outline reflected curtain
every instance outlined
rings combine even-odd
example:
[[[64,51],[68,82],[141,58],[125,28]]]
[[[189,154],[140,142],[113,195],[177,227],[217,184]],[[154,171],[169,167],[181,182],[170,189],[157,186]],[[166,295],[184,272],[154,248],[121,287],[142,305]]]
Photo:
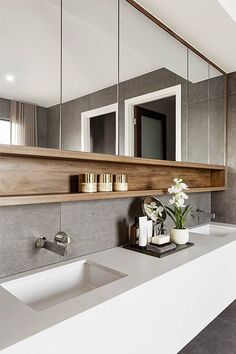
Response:
[[[11,133],[11,143],[15,145],[33,146],[37,146],[37,107],[34,105],[26,103],[15,101],[11,101],[10,108]]]

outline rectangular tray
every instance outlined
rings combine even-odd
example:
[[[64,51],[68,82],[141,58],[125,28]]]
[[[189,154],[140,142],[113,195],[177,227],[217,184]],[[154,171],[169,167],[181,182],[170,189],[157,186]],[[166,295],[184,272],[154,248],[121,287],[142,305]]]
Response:
[[[123,248],[127,249],[140,253],[155,257],[162,258],[166,256],[170,255],[188,248],[194,246],[194,243],[188,242],[186,244],[182,245],[177,245],[176,249],[164,252],[160,254],[157,253],[152,251],[148,251],[144,249],[139,248],[139,246],[135,246],[128,244],[123,245]]]

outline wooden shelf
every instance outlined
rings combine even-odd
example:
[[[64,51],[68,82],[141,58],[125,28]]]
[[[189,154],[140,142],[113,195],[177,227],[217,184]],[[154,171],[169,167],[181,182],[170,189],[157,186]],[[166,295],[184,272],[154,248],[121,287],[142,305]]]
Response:
[[[82,193],[60,194],[33,195],[25,196],[12,196],[0,197],[0,206],[20,205],[52,203],[67,202],[85,201],[92,200],[101,200],[112,199],[129,198],[136,197],[155,196],[167,194],[167,190],[145,190],[143,191],[137,191],[117,192],[113,192],[105,193],[101,192],[93,193]],[[222,191],[226,189],[225,187],[206,187],[204,188],[195,188],[189,189],[189,193],[211,192],[215,191]]]
[[[0,144],[0,156],[30,157],[47,159],[72,160],[84,161],[105,162],[128,164],[143,165],[178,167],[197,168],[203,169],[220,170],[227,168],[222,165],[216,165],[200,163],[173,161],[150,159],[134,157],[124,156],[119,156],[100,154],[87,152],[62,150],[43,148],[28,147],[12,145],[6,145]]]
[[[81,152],[61,151],[59,150],[0,145],[0,206],[65,202],[105,199],[108,199],[162,195],[167,193],[167,189],[172,183],[175,177],[182,177],[190,187],[190,193],[218,191],[226,190],[226,166],[169,161],[156,160],[136,158],[121,156],[114,156]],[[113,174],[124,173],[128,175],[129,188],[129,192],[91,193],[78,193],[78,174],[91,173],[109,173]]]

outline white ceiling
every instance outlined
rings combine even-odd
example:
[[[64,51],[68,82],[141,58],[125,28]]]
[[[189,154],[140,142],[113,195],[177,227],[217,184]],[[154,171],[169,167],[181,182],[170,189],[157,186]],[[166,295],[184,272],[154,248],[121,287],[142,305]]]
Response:
[[[176,1],[172,0],[138,0],[138,3],[147,9],[168,26],[185,39],[196,48],[220,67],[228,73],[236,70],[236,24],[231,16],[235,16],[235,13],[230,15],[220,4],[228,4],[228,12],[235,10],[235,0],[220,0],[220,3],[216,0],[180,0]]]
[[[31,102],[46,107],[59,103],[60,93],[60,0],[0,0],[0,41],[1,45],[0,66],[0,97],[15,99]],[[115,84],[117,83],[117,35],[117,0],[63,0],[63,102],[67,101]],[[234,38],[236,31],[236,25],[232,19],[216,0],[139,0],[139,3],[149,10],[212,60],[228,72],[236,69],[236,42]],[[120,37],[121,41],[120,56],[120,77],[121,81],[164,67],[187,79],[186,67],[187,57],[186,48],[177,42],[123,0],[120,11],[121,29]],[[189,79],[195,81],[206,79],[208,71],[205,63],[198,59],[195,55],[191,55]],[[15,81],[11,82],[6,81],[6,75],[13,75]]]

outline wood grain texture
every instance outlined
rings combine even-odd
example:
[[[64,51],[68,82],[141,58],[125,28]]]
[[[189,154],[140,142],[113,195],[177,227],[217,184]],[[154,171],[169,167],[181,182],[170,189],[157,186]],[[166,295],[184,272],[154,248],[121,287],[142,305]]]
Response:
[[[165,194],[168,188],[172,183],[175,177],[183,178],[190,187],[192,192],[216,191],[225,189],[225,166],[214,166],[203,164],[197,164],[168,161],[161,161],[127,157],[122,157],[78,152],[69,152],[54,150],[17,147],[0,147],[0,205],[29,204],[74,201],[118,198]],[[116,174],[123,173],[128,175],[129,192],[121,192],[86,194],[78,194],[78,176],[84,173],[107,173]]]
[[[91,200],[102,200],[111,199],[130,198],[134,197],[155,196],[167,194],[167,190],[145,190],[143,191],[130,191],[126,192],[92,193],[83,193],[57,194],[21,196],[0,197],[0,206],[24,205],[29,204],[43,204],[48,203],[71,202]],[[223,187],[206,187],[204,188],[193,188],[189,190],[189,193],[195,193],[217,191],[222,191],[226,189]]]
[[[19,157],[19,156],[40,158],[73,160],[97,161],[102,162],[123,163],[144,165],[165,166],[171,166],[192,168],[211,169],[217,169],[221,170],[227,168],[222,165],[215,165],[200,163],[180,162],[176,161],[158,160],[142,158],[134,157],[109,155],[86,152],[76,151],[71,151],[52,149],[44,148],[28,147],[12,145],[6,145],[0,144],[0,156],[14,156]]]

